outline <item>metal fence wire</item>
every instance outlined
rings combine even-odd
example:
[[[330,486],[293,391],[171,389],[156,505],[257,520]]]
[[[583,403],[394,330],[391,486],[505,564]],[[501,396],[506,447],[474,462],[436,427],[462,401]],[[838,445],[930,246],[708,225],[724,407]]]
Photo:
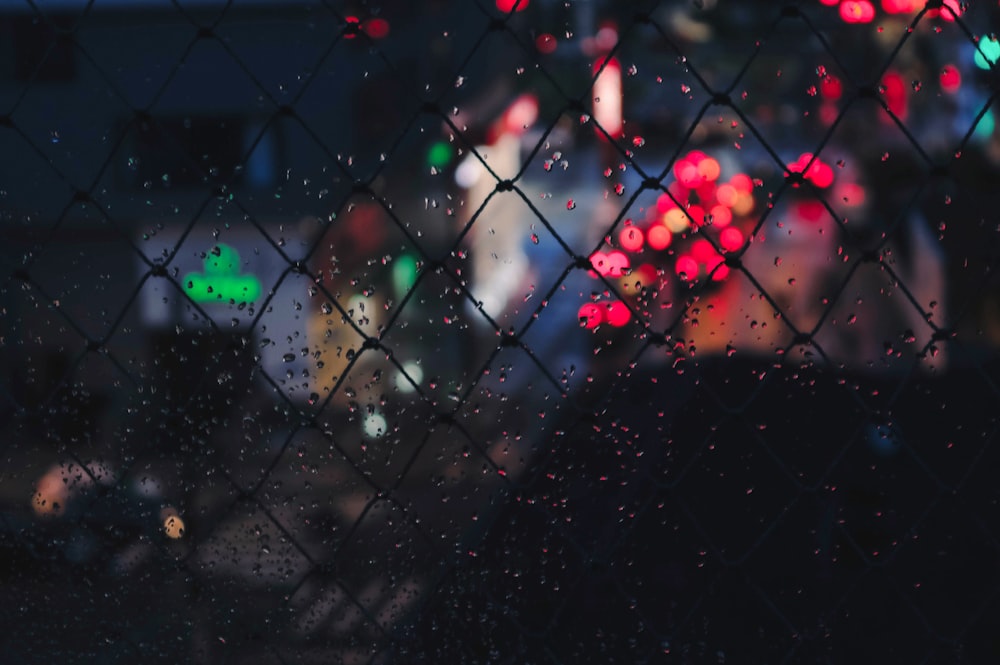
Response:
[[[11,0],[0,2],[1,443],[0,567],[3,662],[390,663],[690,663],[993,662],[1000,658],[998,416],[1000,135],[994,127],[997,75],[996,2],[826,0],[795,2],[513,1]]]

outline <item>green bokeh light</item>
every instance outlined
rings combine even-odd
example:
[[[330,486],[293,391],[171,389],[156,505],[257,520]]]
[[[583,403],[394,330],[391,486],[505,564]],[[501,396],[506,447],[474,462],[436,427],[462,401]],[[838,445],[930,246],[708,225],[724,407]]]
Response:
[[[979,48],[975,51],[974,60],[977,67],[986,70],[990,69],[990,64],[996,63],[1000,56],[1000,42],[995,38],[987,36],[983,36],[979,42]]]
[[[393,286],[397,299],[403,298],[412,288],[415,283],[418,272],[417,262],[413,256],[405,254],[394,260],[392,271],[392,276]]]
[[[993,134],[995,127],[995,116],[992,109],[990,109],[982,117],[974,130],[973,135],[975,138],[984,140],[989,138]]]
[[[446,141],[441,140],[433,143],[430,147],[427,153],[427,166],[440,170],[448,166],[451,162],[454,156],[454,151],[451,145]]]
[[[184,279],[184,288],[191,299],[199,303],[207,303],[211,302],[230,303],[254,302],[260,297],[262,289],[259,279],[251,274],[240,274],[240,258],[236,249],[221,242],[211,250],[203,261],[204,273],[188,273]]]

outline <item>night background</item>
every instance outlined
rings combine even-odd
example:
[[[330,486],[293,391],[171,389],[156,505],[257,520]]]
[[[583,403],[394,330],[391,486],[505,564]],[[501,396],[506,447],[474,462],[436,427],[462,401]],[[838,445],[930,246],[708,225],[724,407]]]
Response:
[[[1000,277],[997,3],[988,1],[844,0],[751,3],[726,0],[371,0],[0,0],[0,626],[0,663],[849,663],[982,663],[1000,660]]]

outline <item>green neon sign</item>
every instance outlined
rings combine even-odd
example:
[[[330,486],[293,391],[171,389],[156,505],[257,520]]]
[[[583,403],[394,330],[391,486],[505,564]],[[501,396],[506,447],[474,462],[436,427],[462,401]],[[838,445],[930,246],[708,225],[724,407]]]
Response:
[[[188,273],[183,280],[186,293],[197,303],[221,302],[255,302],[262,292],[260,280],[252,274],[240,274],[240,258],[236,249],[228,245],[220,243],[211,250],[203,261],[204,273]]]

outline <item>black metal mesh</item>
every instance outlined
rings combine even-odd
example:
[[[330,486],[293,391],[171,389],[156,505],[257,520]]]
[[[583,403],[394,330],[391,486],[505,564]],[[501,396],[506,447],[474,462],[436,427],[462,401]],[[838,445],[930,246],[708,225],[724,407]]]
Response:
[[[995,484],[1000,316],[998,221],[993,205],[1000,141],[991,126],[997,79],[989,44],[996,6],[932,2],[892,16],[889,3],[555,2],[406,2],[46,3],[2,3],[5,56],[0,92],[3,423],[3,651],[12,662],[500,662],[983,662],[1000,657]],[[661,227],[660,214],[675,216],[671,246],[626,251],[624,233]],[[620,75],[624,127],[602,126],[599,79]],[[724,211],[722,192],[698,187],[740,173],[751,186]],[[513,99],[532,99],[526,128],[510,110]],[[602,264],[614,251],[634,262],[621,272]]]

